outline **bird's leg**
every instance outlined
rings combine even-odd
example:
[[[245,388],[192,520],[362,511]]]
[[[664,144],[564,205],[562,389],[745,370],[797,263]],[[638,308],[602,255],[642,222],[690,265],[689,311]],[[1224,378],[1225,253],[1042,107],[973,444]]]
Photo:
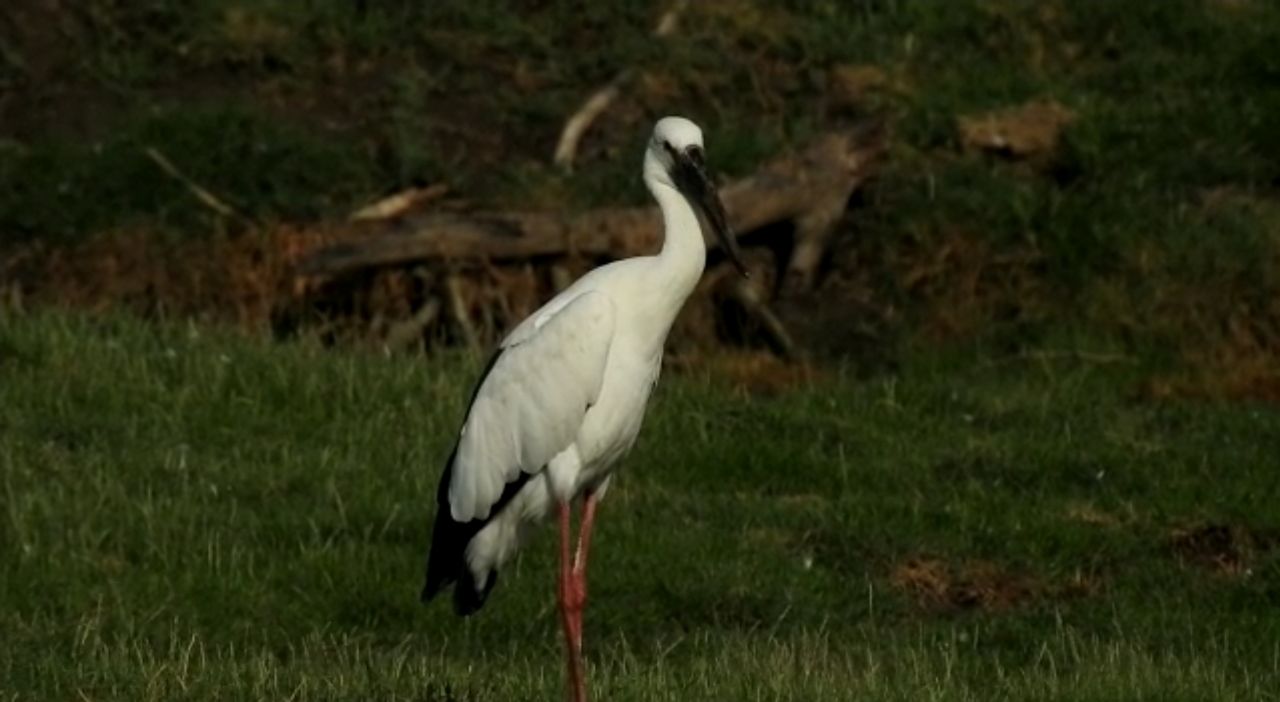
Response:
[[[574,558],[572,573],[574,580],[572,594],[576,597],[575,606],[575,631],[577,648],[582,649],[582,613],[585,607],[587,597],[586,572],[589,549],[596,509],[598,502],[594,491],[587,491],[584,496],[581,519],[579,527],[578,543]]]
[[[570,559],[570,547],[571,531],[569,502],[558,502],[558,509],[560,540],[560,566],[558,594],[559,606],[565,639],[569,682],[573,702],[586,702],[583,666],[581,654],[581,598],[576,595],[576,580],[575,569]]]

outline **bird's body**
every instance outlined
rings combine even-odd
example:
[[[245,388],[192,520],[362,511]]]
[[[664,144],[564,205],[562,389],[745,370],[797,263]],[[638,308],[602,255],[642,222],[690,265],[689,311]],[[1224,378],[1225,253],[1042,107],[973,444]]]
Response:
[[[639,435],[647,403],[660,371],[665,340],[679,310],[696,285],[705,266],[705,243],[694,206],[702,210],[737,264],[736,251],[715,192],[702,167],[701,130],[683,118],[667,118],[659,121],[645,158],[645,181],[662,209],[666,236],[661,253],[619,261],[591,271],[526,319],[504,339],[476,389],[437,494],[438,508],[423,597],[428,599],[455,581],[455,609],[466,615],[479,608],[496,582],[498,569],[514,554],[534,526],[554,510],[560,512],[562,553],[561,606],[572,655],[581,644],[581,621],[574,629],[571,600],[585,600],[585,559],[595,505],[607,488],[613,471]],[[584,510],[577,556],[572,571],[568,570],[568,505],[584,497]]]
[[[503,340],[479,392],[513,397],[503,402],[503,424],[546,424],[540,403],[527,401],[530,382],[511,384],[512,370],[544,374],[546,393],[569,394],[560,381],[568,372],[550,367],[545,354],[521,356],[522,346],[540,341],[533,337],[552,324],[548,332],[558,337],[595,335],[599,338],[587,341],[592,353],[604,353],[598,382],[592,372],[571,376],[567,382],[587,386],[598,383],[599,389],[585,394],[580,420],[573,411],[564,412],[576,426],[569,443],[548,460],[544,468],[532,473],[524,466],[500,487],[521,481],[514,494],[500,510],[483,510],[482,503],[492,497],[495,486],[459,481],[455,499],[450,500],[450,518],[486,520],[467,547],[466,562],[481,590],[491,585],[485,579],[515,554],[534,526],[544,520],[558,501],[571,501],[589,489],[602,498],[612,471],[632,446],[641,428],[647,402],[660,370],[664,339],[673,319],[642,315],[634,302],[647,299],[646,286],[658,272],[650,260],[641,258],[621,261],[592,271],[534,313]],[[649,322],[619,329],[616,319],[626,318]],[[569,321],[587,320],[590,327],[567,327]],[[469,505],[475,502],[470,511],[455,510],[451,504]],[[512,419],[508,414],[526,412],[531,416]],[[577,397],[563,398],[566,405]]]

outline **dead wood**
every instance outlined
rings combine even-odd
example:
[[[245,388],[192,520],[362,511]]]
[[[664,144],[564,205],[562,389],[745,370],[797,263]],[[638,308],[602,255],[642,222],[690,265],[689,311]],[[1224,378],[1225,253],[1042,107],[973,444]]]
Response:
[[[441,303],[438,297],[431,297],[426,300],[410,318],[396,322],[389,327],[385,337],[384,344],[388,349],[397,350],[408,348],[421,343],[425,334],[425,330],[434,322],[440,313]]]
[[[399,210],[394,217],[340,224],[328,231],[328,245],[299,257],[295,271],[315,284],[302,289],[320,290],[363,278],[349,273],[385,269],[380,278],[413,268],[439,276],[426,295],[406,302],[412,311],[392,311],[379,335],[390,348],[408,346],[428,335],[431,326],[448,325],[461,343],[475,350],[488,342],[496,330],[523,317],[539,297],[538,288],[545,285],[557,291],[571,283],[574,270],[609,259],[655,252],[660,245],[661,223],[657,207],[607,208],[576,213],[536,211],[498,211],[480,212]],[[753,278],[744,282],[725,265],[713,269],[699,288],[720,300],[733,302],[781,357],[794,361],[808,356],[770,306],[772,293],[811,288],[833,232],[853,192],[871,176],[885,148],[886,136],[879,127],[866,126],[824,135],[802,150],[775,158],[751,176],[730,183],[721,190],[731,226],[738,232],[753,234],[744,242]],[[778,251],[790,252],[786,261],[775,260]],[[789,221],[793,227],[770,226]]]
[[[729,296],[740,304],[745,312],[757,321],[767,336],[770,342],[784,359],[791,361],[801,360],[805,355],[795,342],[782,321],[769,306],[758,285],[751,280],[734,275],[728,285]]]
[[[463,287],[463,280],[458,274],[451,274],[446,277],[445,284],[445,291],[449,301],[449,310],[452,320],[459,330],[468,348],[477,353],[482,346],[480,335],[471,320]]]
[[[303,257],[296,270],[304,276],[330,276],[368,268],[405,265],[428,260],[468,261],[505,261],[544,257],[583,256],[622,257],[655,251],[660,244],[660,216],[656,207],[607,208],[575,213],[528,211],[410,214],[395,221],[349,225],[355,228],[345,240]],[[786,287],[804,289],[811,284],[835,223],[842,215],[852,192],[870,177],[887,143],[882,128],[866,126],[821,136],[803,150],[770,161],[754,175],[728,184],[721,192],[732,229],[743,234],[777,222],[794,222],[795,242],[786,269]]]
[[[448,193],[448,186],[444,184],[436,184],[426,187],[417,187],[408,189],[383,198],[359,209],[349,216],[350,221],[384,220],[400,216],[414,208],[420,207],[426,203],[437,199]]]

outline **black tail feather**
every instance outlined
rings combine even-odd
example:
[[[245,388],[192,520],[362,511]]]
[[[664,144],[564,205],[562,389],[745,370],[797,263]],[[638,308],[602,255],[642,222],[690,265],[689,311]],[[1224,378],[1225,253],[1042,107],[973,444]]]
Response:
[[[448,489],[457,449],[456,445],[447,462],[437,490],[437,509],[427,563],[425,584],[421,594],[421,601],[427,602],[459,579],[463,572],[467,571],[465,560],[465,550],[472,537],[478,532],[478,528],[469,528],[472,524],[456,522],[452,517],[448,497]]]
[[[472,520],[466,523],[457,522],[452,517],[448,494],[454,463],[459,446],[455,442],[437,489],[437,510],[427,564],[425,584],[420,596],[422,602],[428,602],[443,590],[465,575],[464,585],[470,584],[474,593],[474,579],[466,565],[465,554],[469,542],[488,520]],[[464,596],[455,591],[455,609],[461,614],[470,614],[480,608],[496,580],[496,571],[490,579],[485,591],[473,598]],[[485,380],[496,364],[501,354],[500,348],[490,358],[472,391],[467,410],[468,415]],[[464,599],[469,606],[463,608]],[[509,499],[504,489],[503,497]],[[497,514],[495,508],[490,514]]]
[[[447,502],[437,506],[437,512],[433,529],[427,564],[425,585],[421,594],[422,601],[427,602],[448,586],[457,581],[461,573],[465,568],[465,548],[471,537],[466,532],[464,525],[453,520]],[[442,485],[447,483],[447,470]]]
[[[474,613],[482,607],[498,579],[498,571],[491,571],[484,586],[478,588],[473,574],[466,563],[466,549],[476,534],[511,501],[531,476],[521,472],[516,479],[504,486],[502,494],[492,507],[488,518],[459,522],[453,519],[448,499],[448,491],[457,446],[449,458],[437,491],[437,510],[427,562],[425,584],[420,597],[423,602],[428,602],[450,585],[454,585],[454,609],[459,615],[466,616]]]
[[[454,611],[461,616],[468,616],[479,610],[484,604],[490,592],[496,584],[499,573],[495,570],[490,573],[486,585],[482,588],[478,588],[471,571],[463,567],[461,577],[454,588]]]
[[[491,572],[483,589],[478,587],[473,574],[466,564],[464,550],[483,524],[478,520],[462,524],[452,519],[448,505],[439,508],[435,522],[424,587],[421,594],[422,602],[428,602],[452,584],[454,610],[458,615],[468,616],[481,609],[497,580],[498,572]]]

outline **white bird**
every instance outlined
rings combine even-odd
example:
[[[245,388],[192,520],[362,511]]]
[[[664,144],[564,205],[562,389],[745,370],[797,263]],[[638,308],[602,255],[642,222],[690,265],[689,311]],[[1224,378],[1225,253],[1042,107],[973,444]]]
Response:
[[[740,273],[747,275],[714,185],[706,172],[701,129],[687,118],[671,117],[658,120],[644,157],[643,178],[661,210],[666,235],[660,254],[620,260],[589,272],[518,325],[500,344],[476,388],[437,491],[437,510],[422,596],[425,602],[453,583],[455,611],[466,616],[481,608],[496,582],[499,568],[512,557],[536,524],[554,510],[559,522],[560,567],[557,597],[566,644],[569,682],[574,700],[585,700],[581,651],[587,556],[597,504],[607,491],[614,468],[634,443],[661,366],[665,340],[676,317],[704,271],[706,248],[698,213],[707,221]],[[583,498],[576,553],[570,558],[570,504]]]

